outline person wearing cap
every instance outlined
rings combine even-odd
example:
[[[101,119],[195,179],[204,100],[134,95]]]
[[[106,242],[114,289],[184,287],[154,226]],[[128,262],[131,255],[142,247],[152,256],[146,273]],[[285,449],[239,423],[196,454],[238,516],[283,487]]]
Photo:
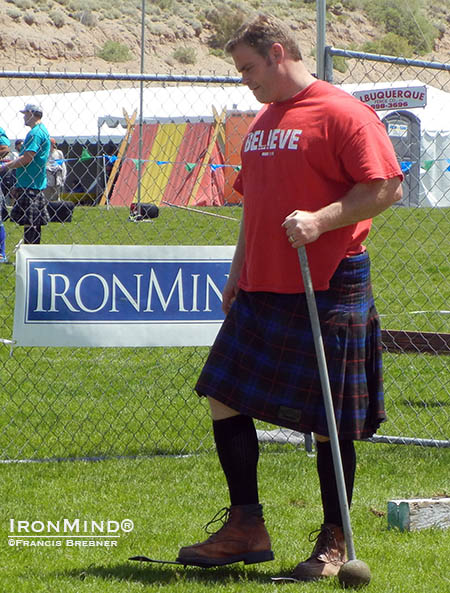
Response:
[[[13,158],[17,158],[19,155],[23,145],[23,139],[16,139],[14,145],[14,149],[11,153],[13,157]]]
[[[55,138],[50,138],[51,148],[49,158],[46,165],[47,177],[47,188],[43,191],[48,201],[59,200],[61,199],[61,192],[65,182],[67,174],[67,170],[63,152],[57,148],[57,144]]]
[[[3,190],[3,178],[6,177],[6,172],[0,176],[0,263],[6,263],[7,261],[5,249],[6,249],[6,232],[3,223],[3,221],[7,213],[4,203],[5,196]],[[0,127],[0,164],[8,162],[10,151],[10,142],[3,128]]]
[[[10,214],[10,220],[24,227],[24,244],[39,244],[41,240],[41,227],[49,222],[49,217],[47,209],[47,201],[43,193],[47,185],[46,165],[50,151],[50,139],[48,131],[41,121],[43,113],[42,109],[37,103],[27,103],[21,112],[24,116],[24,124],[30,128],[18,157],[0,166],[0,176],[4,171],[14,169],[16,173],[15,201]]]

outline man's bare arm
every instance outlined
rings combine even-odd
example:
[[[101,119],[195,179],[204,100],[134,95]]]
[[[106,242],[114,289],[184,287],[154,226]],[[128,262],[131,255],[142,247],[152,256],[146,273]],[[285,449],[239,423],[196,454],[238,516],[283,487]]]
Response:
[[[223,291],[222,298],[222,308],[225,314],[228,313],[236,297],[238,290],[238,282],[241,272],[245,257],[245,241],[244,218],[244,212],[243,214],[241,223],[239,236],[230,270],[229,277]]]
[[[25,151],[24,154],[13,160],[3,164],[2,169],[15,169],[19,167],[23,167],[29,164],[33,159],[36,153],[31,151]]]
[[[401,199],[402,195],[401,180],[398,177],[386,180],[377,180],[367,183],[356,184],[343,198],[326,206],[315,212],[297,210],[288,215],[283,223],[284,228],[292,246],[296,248],[314,241],[324,233],[333,230],[375,217]]]

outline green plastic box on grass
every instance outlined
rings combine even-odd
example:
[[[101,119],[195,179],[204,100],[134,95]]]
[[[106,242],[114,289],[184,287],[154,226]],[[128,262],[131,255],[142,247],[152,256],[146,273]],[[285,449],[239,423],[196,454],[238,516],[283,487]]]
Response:
[[[388,501],[388,529],[397,528],[403,531],[411,531],[428,528],[440,528],[445,529],[450,527],[450,498],[446,497],[437,497],[433,498],[411,499],[401,499]]]

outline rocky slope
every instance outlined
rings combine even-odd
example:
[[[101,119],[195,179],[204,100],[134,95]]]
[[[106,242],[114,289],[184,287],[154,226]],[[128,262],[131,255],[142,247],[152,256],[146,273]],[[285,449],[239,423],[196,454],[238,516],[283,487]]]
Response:
[[[76,0],[0,0],[0,44],[1,66],[4,70],[42,70],[77,72],[140,72],[140,48],[141,30],[139,2],[133,3],[133,13],[116,12],[113,20],[110,14],[95,11],[92,3],[78,0],[78,6],[91,6],[92,10],[71,10],[77,6]],[[207,42],[211,35],[211,27],[205,19],[201,24],[193,11],[188,19],[174,14],[167,20],[168,11],[159,9],[159,15],[154,4],[163,5],[161,1],[152,3],[155,12],[146,17],[144,69],[146,73],[172,73],[236,75],[231,62],[227,57],[212,55]],[[327,32],[327,43],[336,47],[361,47],[363,43],[377,38],[381,33],[362,11],[346,8],[339,2],[330,11]],[[307,66],[314,72],[315,66],[313,54],[316,36],[316,28],[314,4],[308,4],[308,10],[291,10],[287,19],[298,37]],[[112,63],[98,57],[98,53],[107,41],[114,41],[127,46],[130,51],[130,57],[127,61]],[[447,63],[450,53],[450,33],[448,27],[436,42],[433,53],[421,57]],[[180,63],[174,56],[174,51],[180,47],[190,48],[195,63]],[[5,88],[6,80],[0,78],[0,90],[5,94],[23,94],[22,88],[16,92],[14,84]],[[200,8],[201,2],[171,3],[178,8],[182,4]],[[49,86],[56,85],[59,90],[65,91],[64,82],[53,83],[49,81]],[[110,1],[112,8],[119,4],[123,7],[128,4],[126,0],[121,3]],[[347,76],[336,71],[336,81],[342,80]],[[97,2],[94,6],[102,8],[102,2]]]

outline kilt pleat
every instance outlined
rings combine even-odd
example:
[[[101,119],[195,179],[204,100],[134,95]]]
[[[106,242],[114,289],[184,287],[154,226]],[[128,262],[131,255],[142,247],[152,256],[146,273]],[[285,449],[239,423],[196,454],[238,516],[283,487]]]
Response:
[[[304,294],[282,294],[263,292],[247,292],[241,290],[219,332],[200,375],[195,388],[199,395],[211,397],[238,411],[251,417],[302,432],[315,432],[322,435],[329,435],[306,299]],[[343,439],[362,439],[371,437],[385,419],[381,351],[381,331],[371,289],[369,256],[365,253],[342,260],[331,281],[329,290],[315,292],[339,437]]]

